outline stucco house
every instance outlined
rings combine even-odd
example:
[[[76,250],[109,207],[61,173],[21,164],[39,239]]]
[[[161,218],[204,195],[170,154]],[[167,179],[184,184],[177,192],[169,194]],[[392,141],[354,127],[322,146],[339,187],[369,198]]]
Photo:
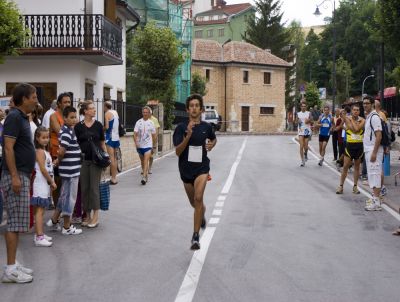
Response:
[[[29,82],[37,87],[39,100],[46,110],[59,93],[67,91],[73,93],[74,100],[80,99],[109,100],[125,101],[126,71],[126,32],[133,29],[139,22],[139,16],[125,0],[39,0],[35,1],[27,0],[15,0],[22,15],[22,21],[30,34],[20,55],[15,57],[7,57],[5,63],[0,65],[0,95],[10,95],[13,88],[18,82]],[[101,119],[102,107],[98,109]]]
[[[192,73],[197,72],[206,78],[208,91],[205,97],[205,104],[206,108],[216,109],[222,117],[225,131],[233,132],[243,131],[256,132],[282,132],[285,127],[285,78],[286,70],[291,64],[265,50],[248,43],[235,41],[223,44],[210,40],[199,39],[194,41],[192,68]]]
[[[247,19],[254,16],[255,12],[255,8],[249,3],[226,5],[225,1],[219,0],[212,0],[213,4],[212,9],[199,13],[194,16],[194,39],[205,39],[214,40],[223,43],[229,40],[232,41],[242,41],[246,35]]]

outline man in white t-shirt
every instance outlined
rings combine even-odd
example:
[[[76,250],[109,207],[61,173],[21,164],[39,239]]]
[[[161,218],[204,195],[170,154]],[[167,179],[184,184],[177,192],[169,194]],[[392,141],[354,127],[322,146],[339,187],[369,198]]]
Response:
[[[50,127],[50,117],[55,111],[57,107],[57,100],[53,100],[52,104],[51,104],[50,108],[45,114],[42,121],[42,126],[46,127],[48,130]]]
[[[150,118],[151,107],[145,106],[142,111],[143,118],[137,121],[134,128],[134,139],[136,147],[140,157],[143,176],[141,181],[142,185],[146,184],[148,180],[148,175],[149,161],[151,156],[152,150],[155,145],[156,139],[156,130],[153,123]]]
[[[382,133],[381,119],[378,113],[373,108],[373,98],[367,95],[363,100],[364,111],[366,116],[365,129],[363,143],[368,175],[368,180],[370,188],[373,189],[373,194],[372,199],[368,200],[364,210],[371,211],[377,211],[382,210],[379,198],[382,184],[381,181],[382,166],[384,150],[383,146],[381,145]]]

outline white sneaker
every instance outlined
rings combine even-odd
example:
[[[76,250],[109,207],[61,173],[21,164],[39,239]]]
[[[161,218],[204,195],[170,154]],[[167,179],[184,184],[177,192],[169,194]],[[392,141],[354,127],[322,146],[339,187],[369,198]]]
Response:
[[[52,241],[53,238],[45,234],[43,234],[44,238],[48,241]],[[37,236],[38,235],[34,234],[34,240],[33,238],[34,243],[35,243]]]
[[[78,229],[76,228],[72,225],[71,224],[69,229],[62,228],[62,234],[65,235],[77,235],[82,233],[82,229]]]
[[[46,239],[44,236],[41,239],[37,238],[35,240],[35,246],[42,247],[48,247],[52,246],[52,242],[47,240]]]
[[[365,205],[365,210],[368,211],[381,211],[382,209],[383,208],[379,205],[374,203],[372,203],[370,204],[366,206]]]
[[[33,281],[33,277],[30,275],[25,273],[17,268],[10,272],[7,272],[7,270],[5,270],[2,278],[2,282],[5,283],[28,283]]]
[[[59,223],[60,222],[54,223],[53,223],[52,219],[49,219],[46,224],[48,227],[52,228],[53,231],[61,231],[61,227]]]
[[[33,270],[29,268],[22,266],[17,260],[16,263],[17,270],[21,271],[26,274],[29,275],[31,275],[32,277],[33,273]]]

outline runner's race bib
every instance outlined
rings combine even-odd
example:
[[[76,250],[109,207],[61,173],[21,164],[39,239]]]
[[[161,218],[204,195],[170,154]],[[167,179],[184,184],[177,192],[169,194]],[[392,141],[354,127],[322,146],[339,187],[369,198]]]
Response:
[[[330,127],[329,123],[324,123],[323,122],[322,127],[326,128]]]
[[[352,141],[353,140],[362,140],[362,139],[361,135],[353,134],[351,134]]]
[[[203,148],[202,146],[189,146],[189,148],[188,161],[191,162],[201,163],[202,162]]]

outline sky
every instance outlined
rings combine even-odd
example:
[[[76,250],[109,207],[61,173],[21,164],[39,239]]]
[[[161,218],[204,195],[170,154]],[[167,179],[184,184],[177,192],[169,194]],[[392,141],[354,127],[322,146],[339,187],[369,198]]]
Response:
[[[320,8],[321,16],[317,17],[313,15],[317,4],[321,4],[322,0],[280,0],[281,4],[281,12],[283,12],[283,21],[287,21],[287,25],[294,19],[301,21],[302,26],[306,26],[319,25],[325,24],[324,17],[331,17],[333,8],[333,1],[326,1]],[[225,0],[227,4],[246,3],[250,3],[254,4],[256,0]],[[337,6],[339,1],[335,1]]]

